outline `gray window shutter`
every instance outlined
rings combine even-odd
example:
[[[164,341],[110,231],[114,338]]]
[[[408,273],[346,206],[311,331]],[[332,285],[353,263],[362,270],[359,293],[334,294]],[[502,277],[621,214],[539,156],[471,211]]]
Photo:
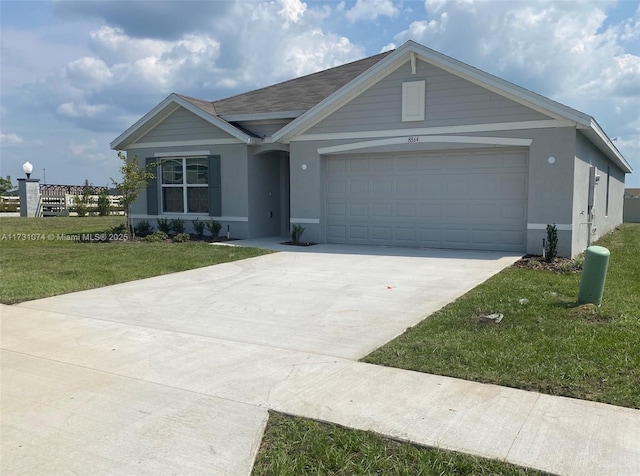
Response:
[[[220,155],[209,156],[209,216],[221,216],[222,212],[221,207],[221,168]]]
[[[151,172],[153,173],[154,177],[149,183],[147,189],[147,215],[158,216],[158,182],[157,178],[158,172],[158,166],[151,168]],[[146,166],[148,167],[158,160],[155,158],[146,158]]]

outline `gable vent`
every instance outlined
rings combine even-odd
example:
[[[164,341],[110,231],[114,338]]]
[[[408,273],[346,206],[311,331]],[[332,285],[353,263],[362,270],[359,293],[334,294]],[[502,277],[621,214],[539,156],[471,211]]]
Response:
[[[425,120],[425,80],[418,81],[402,82],[402,122],[421,121]]]

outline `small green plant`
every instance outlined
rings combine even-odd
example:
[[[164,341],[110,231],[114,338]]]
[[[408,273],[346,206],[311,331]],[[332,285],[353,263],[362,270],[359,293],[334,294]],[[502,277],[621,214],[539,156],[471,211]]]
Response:
[[[205,222],[206,226],[206,227],[214,238],[218,237],[219,234],[222,227],[221,223],[215,220],[208,220]]]
[[[305,230],[305,228],[300,225],[296,224],[293,224],[291,230],[291,241],[295,243],[299,243],[301,237]]]
[[[185,242],[190,240],[190,235],[186,233],[182,232],[184,233],[179,233],[175,236],[172,239],[173,242],[180,243]]]
[[[198,238],[201,239],[203,238],[204,232],[206,226],[206,222],[204,221],[200,221],[197,217],[197,219],[192,221],[192,225],[194,230],[195,231]]]
[[[144,239],[145,242],[161,242],[165,241],[168,237],[167,233],[166,233],[162,231],[158,231],[156,232],[146,236]]]
[[[136,235],[141,237],[145,237],[153,233],[154,229],[153,228],[148,221],[144,220],[146,221],[142,221],[135,225],[134,229]]]
[[[548,224],[546,228],[547,237],[545,245],[545,257],[546,261],[550,262],[554,260],[557,256],[557,247],[558,241],[557,228],[555,224],[552,225]]]
[[[157,221],[158,226],[158,230],[163,232],[168,235],[170,233],[171,229],[171,224],[168,218],[158,218]]]
[[[176,235],[185,233],[185,227],[184,222],[181,218],[176,218],[171,220],[171,229]]]
[[[100,216],[108,216],[111,211],[111,207],[109,198],[108,189],[105,187],[100,189],[97,201],[97,210]]]

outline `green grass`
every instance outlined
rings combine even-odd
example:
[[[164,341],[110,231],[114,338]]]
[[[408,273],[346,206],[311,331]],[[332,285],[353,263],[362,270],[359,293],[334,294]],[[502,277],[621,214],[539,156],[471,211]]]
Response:
[[[64,240],[58,235],[73,236],[103,232],[123,223],[123,217],[98,217],[14,218],[2,217],[0,224],[0,303],[9,304],[160,275],[257,256],[269,252],[255,248],[214,246],[203,242],[169,243],[121,242],[100,243],[96,242],[83,243]]]
[[[538,475],[543,473],[518,467],[498,461],[437,449],[420,447],[387,439],[373,433],[351,429],[271,412],[252,474],[281,476],[318,475],[405,475],[409,476],[446,475]]]
[[[508,268],[434,314],[399,337],[364,358],[366,362],[512,387],[636,408],[640,405],[640,224],[626,224],[596,243],[609,249],[611,254],[602,307],[575,305],[581,274],[556,274],[548,271]],[[478,311],[496,311],[504,314],[504,320],[497,325],[479,323],[473,316]],[[528,303],[520,305],[520,299],[527,299]]]

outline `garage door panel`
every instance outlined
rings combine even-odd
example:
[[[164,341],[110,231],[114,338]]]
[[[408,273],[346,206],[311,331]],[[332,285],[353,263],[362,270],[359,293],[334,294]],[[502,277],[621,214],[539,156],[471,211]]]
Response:
[[[369,239],[368,226],[350,225],[348,228],[349,239],[350,238],[353,240],[366,241]]]
[[[373,241],[383,242],[379,244],[386,244],[392,242],[393,232],[393,228],[389,226],[384,227],[378,226],[374,226],[370,228]]]
[[[523,150],[483,150],[478,151],[446,152],[407,154],[329,158],[327,169],[327,240],[336,242],[474,249],[517,251],[524,250],[526,237],[527,153]]]
[[[389,157],[383,158],[372,159],[372,172],[393,172],[394,168],[394,162],[393,158]]]
[[[369,218],[369,208],[367,204],[351,204],[349,208],[349,216],[353,218]]]
[[[396,193],[398,197],[404,196],[408,196],[415,197],[418,193],[419,187],[418,180],[413,177],[400,177],[395,180],[396,188]]]
[[[471,230],[471,243],[476,245],[485,246],[493,244],[497,241],[497,233],[495,228],[491,227],[492,228],[485,228],[475,229]]]
[[[397,204],[395,208],[395,216],[398,218],[412,218],[412,219],[416,218],[416,203],[404,203],[402,204]]]
[[[386,195],[391,195],[393,192],[393,181],[389,179],[376,179],[372,181],[372,189],[373,193],[377,196]]]
[[[500,244],[515,247],[512,249],[517,249],[525,239],[525,232],[520,229],[501,229],[498,235],[498,239]]]
[[[349,194],[368,194],[369,192],[370,182],[367,180],[349,180]]]
[[[365,174],[369,172],[371,160],[366,158],[360,158],[362,159],[355,158],[348,161],[349,168],[348,166],[349,171],[353,174]]]
[[[416,238],[416,232],[414,224],[413,226],[398,226],[395,228],[396,234],[396,241],[401,242],[405,242],[409,245],[415,246]]]
[[[328,181],[328,193],[332,195],[335,194],[346,194],[347,190],[347,180],[332,179]]]
[[[346,203],[332,203],[328,204],[327,211],[327,216],[331,218],[336,217],[346,217],[347,213],[346,214],[347,207]]]
[[[413,157],[401,157],[395,159],[395,168],[397,172],[407,172],[411,171],[412,172],[418,169],[418,163],[417,158]]]
[[[372,206],[372,218],[383,218],[387,219],[392,217],[393,213],[393,205],[390,203],[374,203]]]

